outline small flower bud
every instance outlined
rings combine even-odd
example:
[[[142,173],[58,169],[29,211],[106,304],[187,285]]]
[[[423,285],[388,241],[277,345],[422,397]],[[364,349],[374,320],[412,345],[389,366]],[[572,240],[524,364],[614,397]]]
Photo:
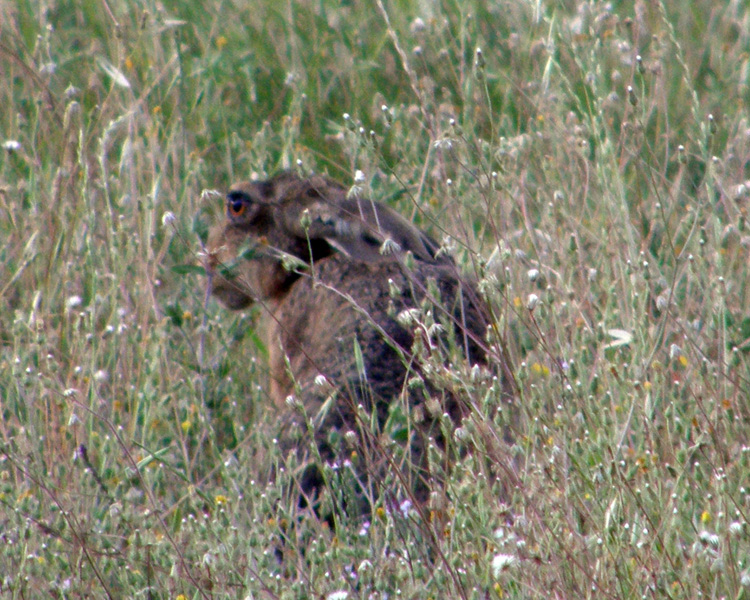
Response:
[[[638,102],[638,99],[632,86],[627,86],[627,90],[628,98],[629,101],[632,106],[637,106]]]
[[[539,297],[533,293],[528,296],[526,305],[527,309],[531,312],[537,307],[540,301]]]
[[[161,221],[163,227],[167,227],[172,225],[176,220],[175,215],[171,211],[167,211],[163,213]]]
[[[312,217],[311,217],[309,209],[305,208],[302,212],[300,219],[300,225],[302,226],[303,230],[307,231],[311,225],[312,221]]]
[[[482,69],[486,66],[486,62],[484,58],[482,50],[478,47],[476,50],[475,56],[476,56],[475,60],[475,64],[477,68]]]

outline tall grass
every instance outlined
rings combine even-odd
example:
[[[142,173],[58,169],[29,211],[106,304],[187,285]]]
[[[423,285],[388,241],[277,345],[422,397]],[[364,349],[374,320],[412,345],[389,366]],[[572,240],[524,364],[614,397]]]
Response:
[[[747,279],[750,136],[750,14],[742,1],[666,0],[659,2],[311,2],[12,2],[0,1],[0,143],[0,524],[0,589],[5,597],[270,597],[653,598],[747,597],[750,578],[748,450],[750,301]],[[498,430],[510,420],[491,381],[471,382],[483,416],[465,424],[456,441],[475,447],[446,484],[446,503],[426,514],[381,504],[369,523],[343,521],[334,533],[310,515],[298,517],[285,473],[274,439],[274,416],[264,394],[266,348],[254,332],[262,310],[233,315],[206,299],[199,254],[208,224],[221,217],[220,193],[233,181],[291,166],[351,181],[356,169],[364,171],[372,193],[451,245],[465,268],[478,276],[510,341],[519,386],[511,457],[486,444],[483,432]],[[496,461],[499,480],[482,471],[486,456]]]

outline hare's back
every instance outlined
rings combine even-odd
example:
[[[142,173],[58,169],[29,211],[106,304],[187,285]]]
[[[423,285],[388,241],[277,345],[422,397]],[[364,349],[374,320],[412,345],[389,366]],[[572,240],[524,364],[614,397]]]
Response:
[[[437,320],[446,322],[463,348],[468,348],[470,361],[485,361],[481,342],[484,337],[486,322],[473,285],[459,279],[454,266],[424,264],[417,260],[411,271],[397,261],[376,264],[352,261],[343,256],[336,255],[316,263],[313,276],[304,276],[294,284],[274,315],[272,338],[281,341],[277,361],[284,364],[288,360],[297,383],[305,394],[312,393],[316,376],[324,375],[332,384],[358,396],[362,393],[387,402],[402,392],[413,341],[413,328],[397,318],[404,310],[429,306]],[[289,381],[276,392],[282,401],[292,389]],[[362,353],[363,365],[358,365],[355,359],[355,343]],[[278,364],[271,369],[275,372],[284,365]]]

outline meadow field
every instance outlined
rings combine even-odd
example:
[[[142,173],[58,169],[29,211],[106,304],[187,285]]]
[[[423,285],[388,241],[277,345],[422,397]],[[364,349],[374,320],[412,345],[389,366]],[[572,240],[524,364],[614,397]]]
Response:
[[[750,295],[747,273],[750,247],[750,8],[743,0],[497,0],[205,0],[201,2],[98,0],[0,0],[0,550],[0,598],[282,598],[287,599],[750,598]],[[374,498],[369,519],[339,515],[335,529],[298,508],[276,439],[279,423],[266,395],[268,349],[257,332],[263,307],[232,313],[206,297],[203,245],[209,226],[223,218],[222,196],[234,180],[271,175],[281,169],[325,173],[349,186],[361,170],[362,186],[442,242],[481,288],[512,361],[518,391],[512,403],[502,402],[496,366],[457,365],[452,376],[475,408],[470,420],[444,424],[449,442],[465,450],[429,505],[410,504],[407,489]]]

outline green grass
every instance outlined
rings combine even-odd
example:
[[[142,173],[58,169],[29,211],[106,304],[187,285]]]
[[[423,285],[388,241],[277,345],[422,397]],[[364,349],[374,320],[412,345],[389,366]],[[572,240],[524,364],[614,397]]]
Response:
[[[748,203],[750,199],[750,11],[740,2],[478,2],[293,2],[17,2],[0,2],[0,142],[0,507],[0,594],[4,597],[323,598],[345,590],[350,598],[747,598],[750,593],[750,372],[748,365],[750,319]],[[203,190],[226,190],[231,181],[298,165],[351,183],[356,169],[364,171],[371,191],[439,238],[451,235],[459,260],[480,278],[507,334],[520,388],[511,458],[492,446],[485,435],[509,423],[490,381],[467,382],[481,411],[455,442],[474,446],[446,484],[447,503],[427,519],[393,510],[377,510],[368,528],[344,519],[335,535],[315,519],[295,516],[286,473],[269,478],[283,459],[273,442],[275,417],[264,396],[265,350],[253,331],[262,311],[234,314],[204,300],[205,282],[197,266],[206,226],[221,217],[221,200]],[[500,471],[515,462],[517,479],[484,475],[487,455]],[[529,311],[531,293],[541,302]]]

